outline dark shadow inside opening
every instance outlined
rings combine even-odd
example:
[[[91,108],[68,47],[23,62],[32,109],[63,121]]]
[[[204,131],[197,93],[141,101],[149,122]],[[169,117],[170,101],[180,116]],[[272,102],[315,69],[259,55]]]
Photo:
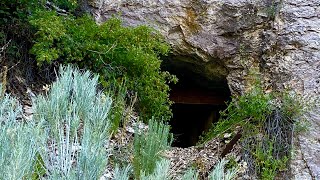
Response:
[[[198,66],[181,62],[175,64],[169,63],[175,61],[167,61],[167,64],[163,65],[162,69],[167,71],[177,76],[179,80],[177,84],[170,84],[170,100],[174,102],[172,106],[173,117],[170,122],[171,128],[174,138],[173,146],[178,147],[188,147],[196,145],[199,140],[199,136],[208,131],[212,127],[212,123],[218,122],[219,116],[219,111],[226,109],[226,102],[230,100],[230,93],[226,78],[227,77],[219,76],[221,78],[215,78],[213,77],[209,78],[198,72],[199,71]]]
[[[177,103],[172,106],[173,116],[172,120],[170,121],[171,127],[171,131],[174,135],[174,139],[173,146],[178,147],[187,147],[191,146],[196,145],[202,133],[207,132],[212,125],[212,123],[217,122],[219,115],[219,111],[225,108],[225,107],[221,105],[199,104],[183,104]]]

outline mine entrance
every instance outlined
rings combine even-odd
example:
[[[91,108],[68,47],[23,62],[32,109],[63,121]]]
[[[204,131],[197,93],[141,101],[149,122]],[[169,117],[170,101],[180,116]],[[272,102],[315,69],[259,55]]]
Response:
[[[171,86],[170,98],[174,103],[172,106],[173,117],[170,122],[171,127],[171,131],[174,135],[174,139],[173,146],[178,147],[189,147],[197,144],[200,135],[209,130],[213,123],[218,121],[219,117],[219,111],[224,110],[226,106],[225,102],[230,101],[230,93],[227,82],[225,77],[214,79],[216,78],[209,79],[192,70],[197,69],[197,66],[179,63],[177,64],[167,64],[162,68],[177,76],[180,81],[176,84]]]
[[[174,88],[171,93],[170,98],[174,103],[172,107],[173,117],[170,122],[171,126],[171,131],[174,135],[174,139],[173,146],[180,147],[187,147],[191,146],[196,145],[199,139],[199,136],[208,131],[212,124],[218,120],[219,116],[219,111],[225,109],[225,101],[227,101],[229,96],[227,94],[220,92],[214,92],[213,90],[197,89],[196,88],[176,89]]]

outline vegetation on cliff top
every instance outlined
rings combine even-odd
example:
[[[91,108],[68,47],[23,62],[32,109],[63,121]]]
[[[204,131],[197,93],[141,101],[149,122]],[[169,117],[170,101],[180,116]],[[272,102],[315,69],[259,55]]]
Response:
[[[57,0],[49,3],[34,1],[22,1],[13,7],[11,1],[6,1],[2,3],[2,9],[1,13],[4,15],[1,34],[3,42],[14,41],[21,41],[24,35],[19,32],[22,28],[28,32],[28,40],[32,45],[29,52],[34,55],[39,66],[47,66],[55,61],[64,64],[72,63],[77,65],[82,68],[90,69],[91,71],[100,75],[100,82],[105,89],[109,88],[118,89],[124,86],[127,88],[127,92],[123,92],[122,96],[127,96],[123,93],[135,94],[137,92],[138,101],[137,106],[141,116],[146,121],[153,116],[165,120],[169,120],[171,116],[171,112],[170,108],[171,102],[168,97],[169,87],[167,84],[172,81],[176,81],[175,77],[169,73],[161,71],[160,67],[161,63],[160,57],[169,53],[170,48],[159,33],[148,26],[128,27],[122,26],[121,21],[117,18],[112,18],[100,25],[96,24],[92,17],[86,14],[78,16],[74,15],[77,7],[76,1]],[[8,30],[11,25],[18,26],[14,30],[13,34]],[[13,40],[15,34],[23,36]],[[61,8],[64,8],[70,11],[65,11]]]

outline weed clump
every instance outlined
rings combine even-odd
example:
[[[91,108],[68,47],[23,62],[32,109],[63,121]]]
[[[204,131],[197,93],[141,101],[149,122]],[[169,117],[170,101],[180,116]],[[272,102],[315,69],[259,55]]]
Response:
[[[293,128],[298,121],[298,117],[304,112],[306,104],[296,95],[288,93],[264,93],[259,83],[255,83],[257,84],[249,91],[241,96],[233,97],[226,110],[220,112],[221,116],[220,120],[211,128],[211,130],[202,137],[201,143],[205,142],[214,137],[220,136],[226,133],[232,133],[234,129],[241,129],[242,136],[240,140],[243,148],[242,157],[244,161],[248,164],[248,168],[246,174],[250,176],[260,177],[263,179],[273,179],[277,174],[280,171],[286,170],[286,165],[290,158],[292,146]]]

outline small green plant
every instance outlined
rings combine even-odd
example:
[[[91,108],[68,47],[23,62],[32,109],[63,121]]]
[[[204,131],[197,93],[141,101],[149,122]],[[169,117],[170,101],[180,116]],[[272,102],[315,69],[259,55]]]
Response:
[[[224,159],[222,159],[222,160],[218,162],[214,169],[210,172],[209,176],[209,180],[232,180],[237,175],[238,171],[237,167],[235,168],[230,169],[232,170],[227,170],[227,172],[225,172],[225,167],[227,163],[228,162]]]
[[[257,76],[252,77],[253,85],[249,91],[242,95],[237,97],[233,97],[226,110],[221,112],[221,118],[208,133],[203,136],[201,142],[203,143],[215,137],[220,136],[226,132],[231,133],[235,129],[240,127],[242,132],[241,142],[246,163],[250,164],[249,169],[247,173],[255,172],[259,176],[264,179],[272,179],[278,172],[283,170],[291,154],[292,144],[293,126],[299,122],[298,120],[302,113],[306,111],[306,104],[303,100],[293,93],[283,92],[279,92],[265,93],[262,88]]]
[[[286,169],[287,161],[288,163],[288,157],[284,155],[281,159],[277,159],[274,155],[274,149],[273,144],[275,144],[271,141],[268,142],[270,143],[266,146],[268,147],[263,147],[262,143],[257,149],[256,147],[256,152],[254,153],[256,160],[256,167],[260,173],[261,179],[266,180],[270,180],[274,179],[278,172],[278,171],[282,171]]]
[[[126,81],[127,80],[123,79],[122,82],[116,82],[116,80],[114,79],[112,80],[111,81],[112,85],[111,86],[110,85],[108,90],[106,90],[113,100],[113,103],[111,108],[112,114],[110,114],[110,117],[109,117],[112,122],[111,128],[111,132],[116,132],[121,123],[125,124],[124,119],[125,121],[124,116],[126,105],[126,96],[127,92]]]
[[[199,174],[196,169],[193,168],[189,168],[184,174],[181,179],[186,180],[198,180]]]
[[[229,103],[227,108],[224,111],[220,112],[221,118],[202,138],[201,136],[200,144],[205,142],[213,138],[221,135],[227,132],[234,130],[238,126],[242,127],[245,129],[250,129],[248,132],[252,130],[251,127],[252,125],[256,126],[256,129],[259,129],[265,120],[268,115],[271,114],[272,110],[271,105],[272,95],[268,94],[264,94],[261,88],[257,87],[251,91],[241,96],[233,97],[231,102]]]
[[[46,172],[45,165],[43,160],[40,154],[38,152],[35,157],[35,162],[33,168],[33,173],[31,177],[32,180],[37,180],[41,179],[41,177],[45,176]]]
[[[282,5],[281,6],[282,1],[279,2],[277,1],[272,0],[270,5],[268,5],[270,6],[266,8],[265,11],[267,13],[269,20],[274,20]]]
[[[157,122],[153,119],[149,121],[148,133],[139,132],[139,129],[136,129],[136,133],[134,139],[134,157],[133,162],[134,174],[136,178],[139,178],[142,172],[146,176],[154,172],[157,163],[161,158],[161,153],[169,148],[171,144],[172,140],[172,136],[169,132],[169,126],[164,124],[160,122]]]
[[[226,166],[227,169],[231,169],[237,167],[238,167],[238,163],[235,158],[236,157],[232,156],[229,158],[228,159]]]

